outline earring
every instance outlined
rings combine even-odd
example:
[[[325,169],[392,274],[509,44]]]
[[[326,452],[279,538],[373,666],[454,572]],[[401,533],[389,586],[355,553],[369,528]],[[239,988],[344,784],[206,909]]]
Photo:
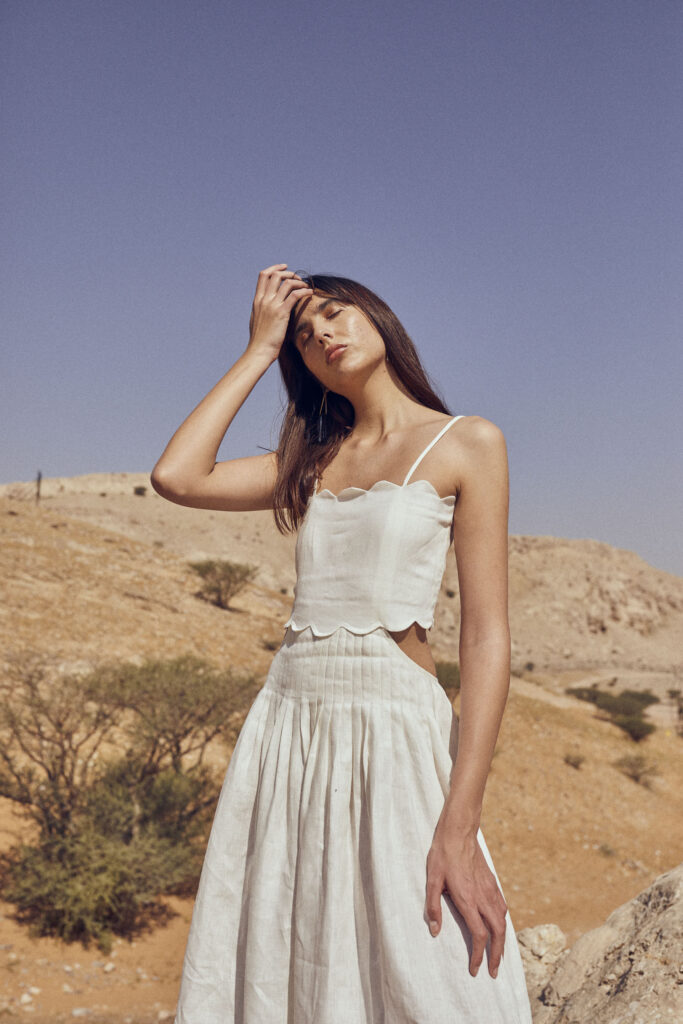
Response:
[[[320,405],[318,421],[318,435],[317,439],[319,443],[323,441],[323,431],[322,427],[323,423],[323,405],[325,415],[327,415],[327,388],[325,388],[323,394],[323,398]]]

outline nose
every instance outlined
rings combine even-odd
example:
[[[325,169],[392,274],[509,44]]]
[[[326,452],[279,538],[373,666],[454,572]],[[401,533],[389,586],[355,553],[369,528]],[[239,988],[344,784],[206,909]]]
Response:
[[[324,345],[332,339],[333,334],[331,326],[328,322],[324,322],[316,328],[315,331],[316,340],[320,343]]]

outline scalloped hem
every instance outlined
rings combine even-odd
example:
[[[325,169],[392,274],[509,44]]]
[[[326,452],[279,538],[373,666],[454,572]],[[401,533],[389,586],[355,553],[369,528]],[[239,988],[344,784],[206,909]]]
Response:
[[[429,480],[422,478],[401,484],[381,478],[368,488],[350,486],[343,488],[340,492],[335,494],[327,488],[312,493],[311,498],[323,498],[338,502],[342,502],[348,499],[377,492],[392,490],[403,491],[421,485],[426,485],[427,492],[434,496],[441,502],[455,506],[457,495],[441,496]]]
[[[283,625],[284,630],[289,628],[294,632],[300,632],[309,628],[315,637],[327,637],[341,629],[345,630],[356,635],[364,635],[382,627],[388,632],[400,632],[408,628],[414,623],[427,630],[432,630],[434,623],[434,619],[424,621],[418,618],[411,619],[407,624],[391,625],[378,621],[372,624],[361,626],[353,626],[347,623],[340,623],[328,628],[318,626],[313,623],[297,624],[291,616]]]

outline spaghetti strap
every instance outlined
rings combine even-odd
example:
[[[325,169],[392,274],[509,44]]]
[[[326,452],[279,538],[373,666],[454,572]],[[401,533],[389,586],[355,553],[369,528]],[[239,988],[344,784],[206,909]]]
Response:
[[[403,487],[407,484],[414,471],[425,456],[443,435],[458,419],[463,418],[464,414],[452,418],[449,422],[447,422],[422,452],[413,464],[403,482]]]

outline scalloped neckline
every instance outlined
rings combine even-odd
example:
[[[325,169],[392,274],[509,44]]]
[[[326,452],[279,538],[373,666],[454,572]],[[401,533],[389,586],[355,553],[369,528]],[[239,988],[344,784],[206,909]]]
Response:
[[[456,501],[456,495],[441,496],[431,482],[425,479],[419,479],[405,483],[400,484],[384,479],[375,482],[371,487],[367,489],[355,486],[350,486],[343,488],[337,495],[327,488],[312,493],[311,498],[325,496],[336,501],[343,500],[343,497],[348,494],[355,496],[362,494],[368,494],[379,488],[383,485],[400,490],[421,484],[425,484],[430,491],[438,500],[446,502]]]

